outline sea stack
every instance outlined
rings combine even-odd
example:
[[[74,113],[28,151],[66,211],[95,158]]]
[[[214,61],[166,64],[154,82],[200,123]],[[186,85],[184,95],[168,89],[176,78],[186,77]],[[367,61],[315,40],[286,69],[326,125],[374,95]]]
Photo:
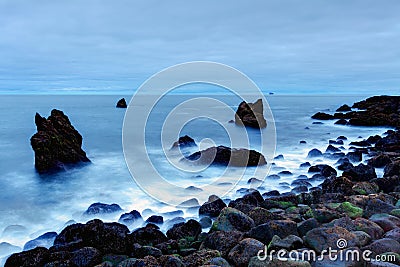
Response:
[[[82,162],[90,162],[82,148],[82,137],[76,129],[71,124],[68,117],[61,111],[56,109],[53,109],[49,118],[41,117],[37,112],[35,116],[35,123],[38,131],[30,139],[32,147],[35,153],[35,168],[39,173],[43,173],[60,170],[64,169],[65,165],[74,164]]]
[[[250,103],[244,102],[246,101],[241,102],[235,115],[235,123],[239,125],[242,125],[254,128],[265,128],[267,125],[266,121],[263,115],[263,104],[262,99],[258,99],[255,103]]]
[[[119,108],[127,108],[127,104],[125,98],[121,98],[123,99],[120,99],[117,103],[116,107]]]

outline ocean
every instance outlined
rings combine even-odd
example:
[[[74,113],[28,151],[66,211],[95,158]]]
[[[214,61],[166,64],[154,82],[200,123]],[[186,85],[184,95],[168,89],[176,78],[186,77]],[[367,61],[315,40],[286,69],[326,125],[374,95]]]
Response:
[[[81,215],[94,202],[117,203],[127,212],[134,209],[140,212],[150,208],[153,212],[145,212],[146,215],[176,210],[176,208],[158,202],[140,189],[131,176],[124,158],[122,138],[122,129],[126,109],[119,109],[114,106],[122,96],[129,100],[131,96],[95,95],[2,95],[0,101],[0,243],[5,242],[22,247],[28,241],[48,231],[59,231],[72,221],[84,222],[90,219]],[[316,147],[324,152],[330,140],[342,135],[349,137],[344,146],[346,150],[350,141],[366,138],[371,135],[384,133],[387,129],[374,127],[335,126],[333,121],[325,121],[321,124],[313,124],[312,115],[319,111],[333,111],[343,104],[350,104],[365,98],[369,95],[316,96],[308,95],[299,96],[291,95],[265,95],[274,116],[276,131],[276,155],[283,154],[284,160],[277,159],[268,174],[275,174],[283,170],[291,171],[294,175],[284,176],[277,180],[266,180],[262,186],[261,193],[276,189],[282,192],[291,191],[291,183],[298,175],[307,175],[307,169],[300,169],[299,165],[304,162],[334,164],[336,160],[322,159],[310,160],[306,158],[308,151]],[[63,110],[74,126],[83,136],[83,148],[93,163],[51,175],[39,175],[34,168],[34,154],[30,144],[30,138],[36,131],[34,117],[36,112],[47,117],[53,108]],[[147,126],[146,145],[155,167],[171,182],[184,187],[189,186],[199,187],[212,181],[221,171],[221,167],[212,167],[199,173],[181,174],[164,159],[160,139],[160,129],[168,113],[182,101],[194,97],[190,95],[168,95],[156,106]],[[229,136],[217,122],[202,119],[193,121],[181,130],[182,135],[187,134],[197,141],[207,138],[212,143],[229,146]],[[247,180],[253,176],[246,172],[243,178],[223,198],[239,197],[243,190],[239,189],[248,187]],[[210,97],[216,98],[235,109],[240,102],[239,97],[215,95]],[[260,131],[253,129],[248,131],[250,141],[258,143]],[[185,218],[198,216],[195,209],[183,209]],[[239,127],[229,122],[234,117],[221,118],[225,127]],[[117,221],[121,213],[99,218],[107,221]],[[302,139],[307,144],[299,144]],[[316,187],[321,181],[312,184]],[[252,148],[258,147],[251,143]]]

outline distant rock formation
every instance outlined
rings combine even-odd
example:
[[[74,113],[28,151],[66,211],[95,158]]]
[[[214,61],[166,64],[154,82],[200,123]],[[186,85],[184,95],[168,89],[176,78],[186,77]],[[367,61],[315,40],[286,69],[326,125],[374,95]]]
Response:
[[[254,150],[229,148],[224,146],[219,146],[217,147],[211,147],[201,151],[192,154],[186,158],[186,160],[193,161],[198,160],[197,164],[206,164],[227,165],[239,167],[258,166],[267,164],[265,157],[260,153]]]
[[[197,145],[194,140],[194,139],[187,135],[184,136],[180,137],[179,137],[178,141],[174,142],[172,146],[172,148],[173,148],[182,147],[180,148],[189,147],[196,147]]]
[[[76,129],[71,124],[67,116],[61,111],[53,108],[50,115],[47,119],[36,113],[35,118],[35,123],[38,131],[30,138],[31,145],[35,153],[35,168],[39,173],[43,173],[51,171],[63,170],[65,164],[72,164],[82,162],[90,162],[82,148],[82,137]]]
[[[241,125],[242,125],[254,128],[265,128],[267,125],[266,121],[263,115],[263,104],[262,99],[258,99],[255,103],[246,103],[245,101],[241,102],[236,112],[235,119],[236,124]]]
[[[120,99],[117,103],[116,107],[119,108],[127,108],[127,104],[125,98],[121,98],[123,99]]]

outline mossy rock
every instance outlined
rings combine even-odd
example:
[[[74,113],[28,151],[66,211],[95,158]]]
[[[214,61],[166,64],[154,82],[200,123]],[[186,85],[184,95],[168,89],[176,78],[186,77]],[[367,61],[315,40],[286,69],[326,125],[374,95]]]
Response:
[[[357,218],[362,217],[363,213],[363,209],[358,207],[354,205],[349,202],[344,202],[340,204],[336,210],[344,213],[348,216],[353,219]]]

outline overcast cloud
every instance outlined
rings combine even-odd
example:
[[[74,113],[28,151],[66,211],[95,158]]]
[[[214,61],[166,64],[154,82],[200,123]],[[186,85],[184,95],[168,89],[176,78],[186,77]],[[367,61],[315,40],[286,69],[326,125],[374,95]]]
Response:
[[[279,93],[322,93],[327,92],[350,93],[399,93],[400,83],[400,1],[394,0],[332,0],[220,1],[211,0],[193,1],[176,0],[158,1],[115,0],[111,1],[89,0],[30,0],[0,0],[0,93],[48,93],[73,92],[130,93],[155,72],[174,64],[196,60],[209,60],[224,63],[239,69],[250,77],[264,90]]]

